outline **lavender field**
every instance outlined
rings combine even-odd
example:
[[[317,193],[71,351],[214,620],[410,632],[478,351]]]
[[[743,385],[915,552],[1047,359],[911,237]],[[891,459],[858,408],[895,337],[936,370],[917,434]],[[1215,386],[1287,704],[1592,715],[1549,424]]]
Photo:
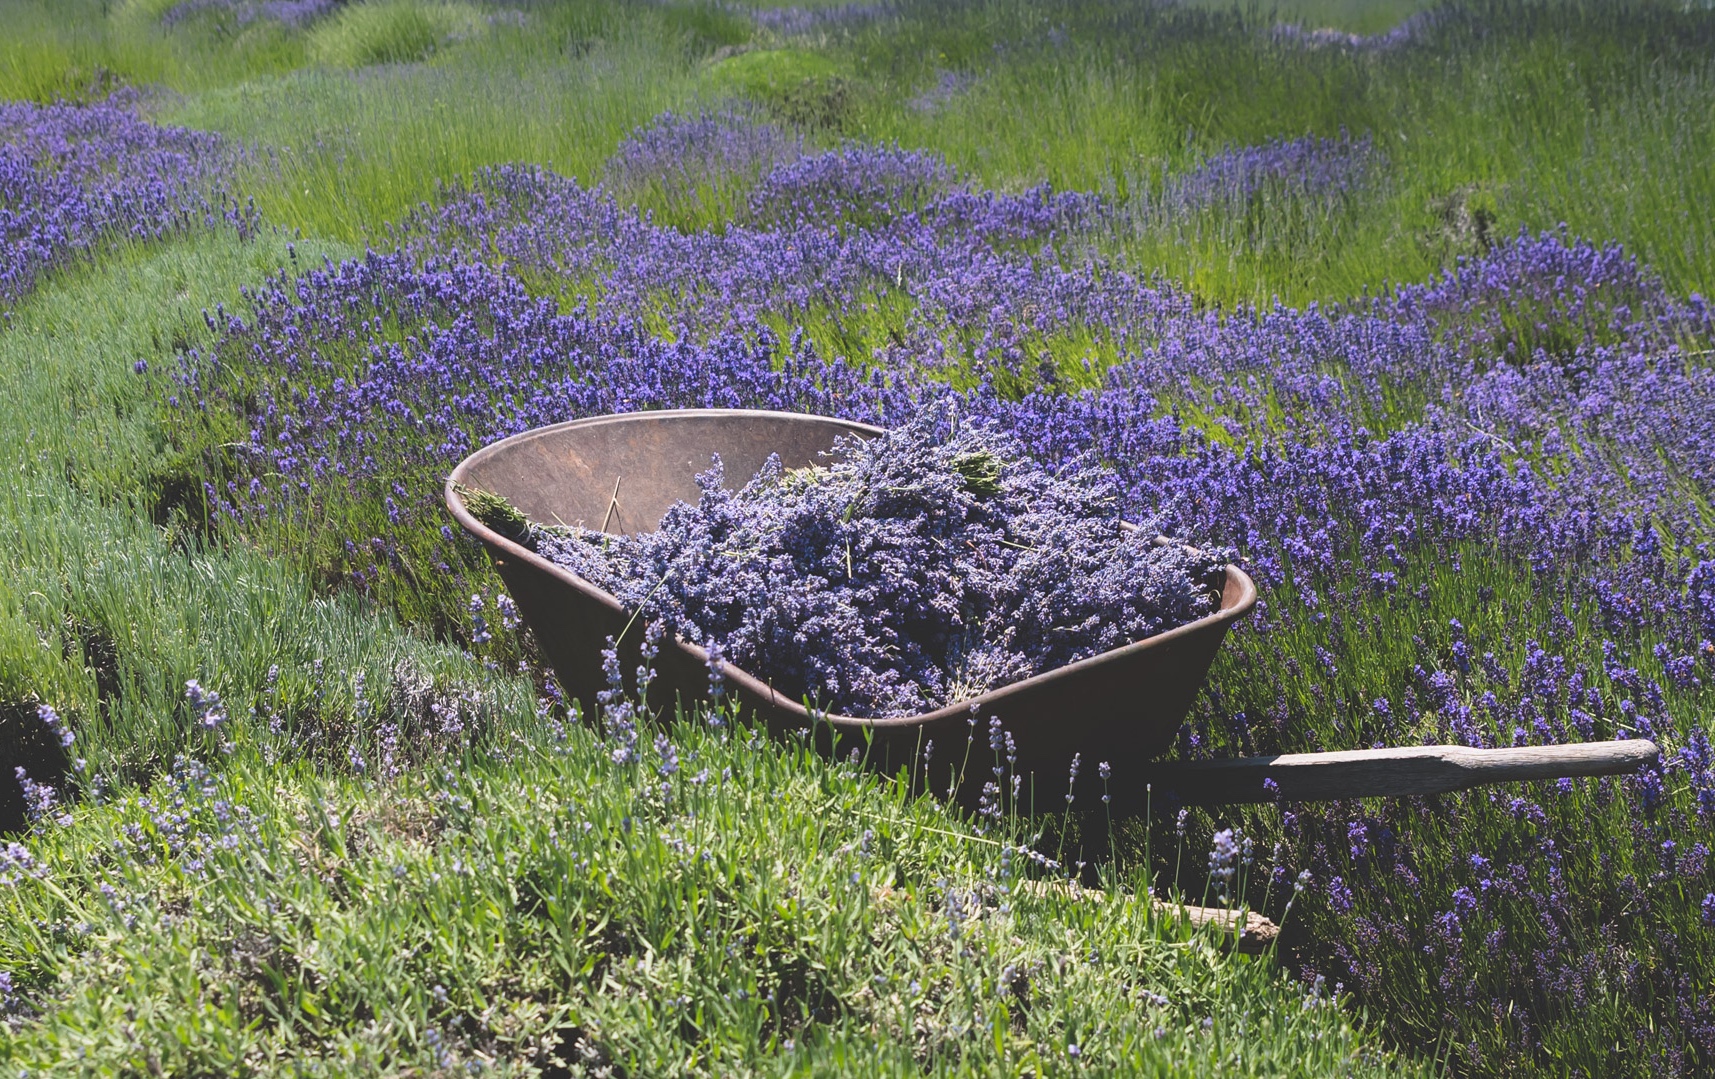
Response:
[[[925,0],[797,6],[597,0],[0,1],[0,436],[12,474],[0,499],[0,965],[0,1060],[20,1074],[341,1075],[1019,1074],[1700,1076],[1715,1065],[1715,310],[1715,12],[1695,3],[1282,3]],[[1650,738],[1662,754],[1635,775],[1497,786],[1456,795],[1191,810],[1157,799],[1147,819],[1112,819],[1107,796],[1143,782],[1121,762],[1085,760],[1068,805],[1033,806],[1003,731],[973,715],[969,745],[941,749],[996,780],[975,814],[707,707],[656,722],[637,701],[568,701],[491,567],[439,502],[446,473],[475,448],[537,426],[603,413],[687,407],[786,409],[903,428],[948,415],[1030,455],[1036,503],[1079,498],[1235,559],[1262,597],[1229,637],[1172,753],[1179,760],[1436,743],[1486,748]],[[1267,955],[1242,954],[1170,913],[1178,902],[1246,907],[1284,926]],[[829,686],[852,670],[883,701],[885,655],[827,648],[809,664]],[[1043,609],[1116,602],[1098,583],[1037,582]],[[898,570],[864,599],[914,620],[920,583]],[[720,603],[769,587],[734,570]],[[1055,613],[1014,607],[1019,640]],[[1103,472],[1100,488],[1039,486]]]

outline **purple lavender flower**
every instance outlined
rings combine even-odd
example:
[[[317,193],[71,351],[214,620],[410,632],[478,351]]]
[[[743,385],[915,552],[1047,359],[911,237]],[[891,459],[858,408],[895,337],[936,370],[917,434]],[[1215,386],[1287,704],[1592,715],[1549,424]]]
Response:
[[[14,841],[0,848],[0,886],[15,887],[27,880],[39,880],[48,878],[51,874],[50,866],[35,857],[28,847]]]
[[[955,71],[943,71],[938,73],[937,81],[930,87],[910,100],[907,106],[914,111],[925,114],[933,114],[942,110],[955,98],[972,84],[973,80],[967,73]]]
[[[185,698],[191,710],[196,725],[204,729],[211,730],[218,728],[226,721],[227,715],[218,694],[201,686],[195,679],[185,682]]]
[[[485,615],[485,604],[480,594],[473,594],[467,606],[471,621],[471,638],[473,645],[480,646],[488,643],[492,640],[492,636],[489,632]]]
[[[38,782],[30,778],[24,766],[16,766],[14,770],[15,778],[23,796],[26,814],[32,822],[54,820],[62,824],[70,823],[70,817],[63,815],[56,818],[53,813],[59,804],[59,794],[51,784]]]
[[[37,706],[38,720],[53,732],[62,749],[69,749],[75,740],[75,736],[69,725],[54,708],[44,703]]]
[[[672,742],[664,733],[659,733],[654,740],[654,748],[659,761],[656,767],[658,775],[665,779],[679,772],[679,758],[677,749]]]
[[[1223,829],[1215,833],[1212,839],[1212,846],[1208,856],[1208,871],[1217,895],[1224,903],[1230,900],[1241,857],[1241,844],[1234,829]]]
[[[763,177],[751,197],[750,210],[753,220],[764,227],[793,226],[849,229],[879,223],[924,210],[935,197],[952,189],[954,171],[940,155],[892,146],[870,146],[850,142],[840,150],[808,156],[775,168]]]
[[[507,630],[517,630],[522,624],[522,620],[516,604],[509,595],[503,594],[496,597],[496,606],[501,616],[501,626]]]

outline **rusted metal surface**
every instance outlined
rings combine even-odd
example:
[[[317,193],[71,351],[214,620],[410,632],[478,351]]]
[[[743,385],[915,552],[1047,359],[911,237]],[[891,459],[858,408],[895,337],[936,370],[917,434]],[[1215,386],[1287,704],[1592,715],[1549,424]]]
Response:
[[[466,510],[457,486],[497,493],[539,524],[579,524],[620,534],[656,528],[668,507],[699,496],[694,479],[719,454],[730,483],[742,484],[776,453],[787,468],[815,464],[841,434],[875,435],[880,430],[844,421],[795,414],[728,410],[673,410],[598,417],[530,431],[482,449],[458,465],[447,482],[445,500],[460,525],[486,545],[522,616],[566,692],[588,705],[605,685],[599,659],[606,640],[624,632],[631,614],[606,592],[485,526]],[[1025,790],[1042,806],[1062,804],[1073,754],[1082,754],[1079,797],[1099,798],[1096,762],[1111,761],[1119,775],[1166,750],[1208,670],[1230,624],[1253,607],[1257,593],[1248,575],[1229,565],[1219,611],[1187,625],[932,712],[901,718],[813,717],[801,701],[783,696],[747,672],[726,666],[727,690],[774,733],[811,729],[827,750],[858,751],[880,769],[921,768],[921,748],[933,740],[928,787],[944,793],[963,764],[962,798],[972,799],[992,773],[986,726],[996,717],[1014,738]],[[706,652],[676,640],[663,646],[650,704],[663,708],[707,693]],[[622,669],[636,667],[634,627],[622,643]],[[1112,793],[1123,803],[1134,785],[1121,782]]]

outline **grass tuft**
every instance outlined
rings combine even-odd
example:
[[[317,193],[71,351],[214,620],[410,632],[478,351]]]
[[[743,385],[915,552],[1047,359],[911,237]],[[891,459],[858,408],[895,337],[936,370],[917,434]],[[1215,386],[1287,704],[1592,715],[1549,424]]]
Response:
[[[365,0],[349,5],[316,26],[309,36],[309,55],[320,64],[352,68],[385,63],[409,63],[425,60],[450,43],[479,34],[486,28],[481,12],[472,5],[453,2],[426,4],[405,0]]]

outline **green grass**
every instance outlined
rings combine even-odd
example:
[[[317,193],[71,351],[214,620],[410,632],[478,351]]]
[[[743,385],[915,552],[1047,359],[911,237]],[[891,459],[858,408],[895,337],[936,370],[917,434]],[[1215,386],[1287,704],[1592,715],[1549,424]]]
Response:
[[[323,778],[240,751],[213,775],[185,765],[144,795],[122,791],[31,840],[48,874],[0,891],[0,968],[12,972],[14,994],[46,1014],[0,1026],[0,1060],[49,1073],[65,1061],[110,1074],[450,1074],[473,1065],[505,1075],[533,1075],[561,1060],[577,1074],[855,1074],[1374,1075],[1403,1073],[1344,1024],[1341,1012],[1285,983],[1270,961],[1222,956],[1216,941],[1130,897],[1096,903],[1022,891],[996,840],[955,830],[938,804],[811,753],[716,731],[681,732],[672,763],[649,750],[637,764],[614,764],[607,747],[579,729],[441,774],[431,767],[394,782]]]
[[[355,68],[375,64],[422,61],[457,41],[477,36],[487,30],[482,12],[471,4],[451,2],[430,4],[415,3],[410,0],[366,0],[346,6],[318,24],[309,35],[309,55],[318,63]]]
[[[0,38],[0,98],[38,100],[103,98],[118,85],[164,86],[180,92],[205,89],[295,67],[305,62],[302,40],[265,21],[237,33],[223,32],[221,27],[197,22],[169,35],[158,26],[161,4],[119,3],[106,0],[0,0],[0,23],[7,30]]]
[[[1186,281],[1216,300],[1338,301],[1383,281],[1418,280],[1471,245],[1448,221],[1450,207],[1476,196],[1492,205],[1496,234],[1568,222],[1583,235],[1623,242],[1685,291],[1708,291],[1715,277],[1707,199],[1709,170],[1697,165],[1715,132],[1715,73],[1702,46],[1715,32],[1708,17],[1661,5],[1493,3],[1453,9],[1429,31],[1443,42],[1437,50],[1379,54],[1285,46],[1270,39],[1271,14],[1255,8],[1160,9],[1070,3],[1018,5],[1001,1],[964,8],[965,15],[909,8],[902,26],[877,26],[847,46],[859,78],[876,87],[847,118],[849,132],[937,148],[980,183],[1009,189],[1035,182],[1108,193],[1123,203],[1156,183],[1163,169],[1185,168],[1218,149],[1305,135],[1369,134],[1389,164],[1357,212],[1304,231],[1292,214],[1240,236],[1215,233],[1195,222],[1146,228],[1118,245],[1132,261]],[[963,72],[971,83],[938,110],[926,112],[908,105],[945,70]],[[1064,33],[1063,45],[1043,47],[1052,32]]]
[[[1271,3],[1254,0],[1239,4],[1233,0],[1184,0],[1188,6],[1215,12],[1242,11],[1249,17],[1284,23],[1292,23],[1311,29],[1325,27],[1358,34],[1376,34],[1392,29],[1412,16],[1436,6],[1426,0],[1287,0]]]
[[[585,23],[567,19],[556,25],[499,26],[428,63],[368,68],[357,76],[314,68],[188,98],[161,111],[165,120],[214,130],[268,150],[242,181],[270,222],[347,242],[386,241],[380,229],[433,195],[439,184],[488,165],[521,162],[544,164],[589,180],[625,133],[664,110],[682,105],[694,91],[695,64],[685,40],[658,27],[623,27],[609,37],[584,38]]]

